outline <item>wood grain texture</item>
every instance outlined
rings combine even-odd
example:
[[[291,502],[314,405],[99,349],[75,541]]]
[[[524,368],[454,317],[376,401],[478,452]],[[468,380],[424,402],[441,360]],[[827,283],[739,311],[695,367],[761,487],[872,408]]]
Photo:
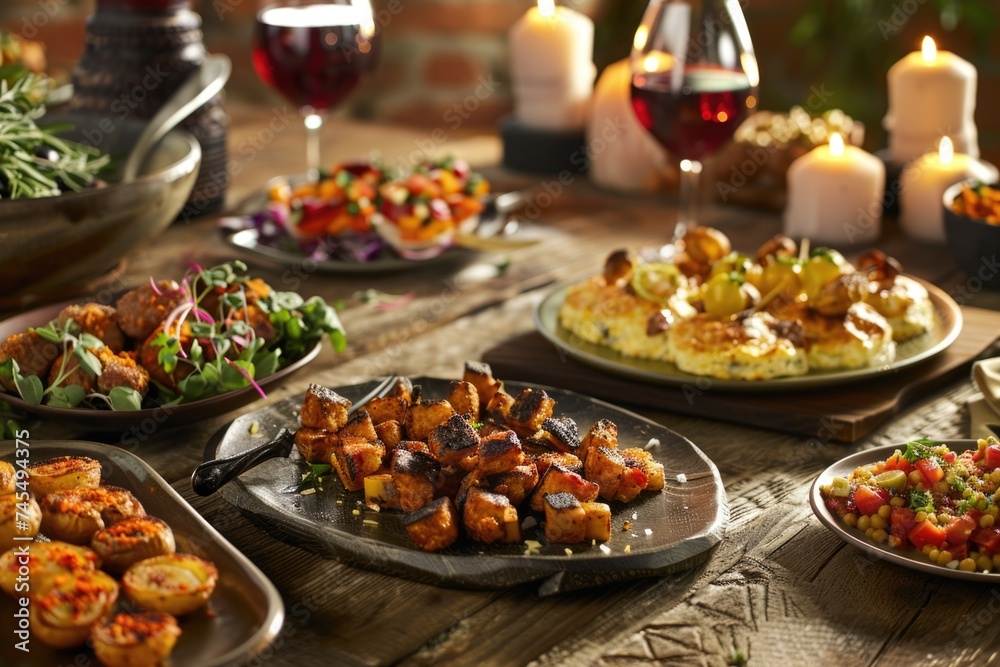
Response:
[[[924,395],[853,444],[838,443],[831,429],[818,427],[796,434],[725,422],[723,413],[745,400],[713,403],[707,392],[682,411],[640,406],[639,412],[689,437],[720,467],[731,510],[730,531],[707,562],[681,574],[540,599],[529,585],[499,592],[471,592],[428,586],[323,560],[269,527],[261,527],[218,498],[195,498],[187,481],[212,433],[236,415],[224,415],[194,424],[147,424],[136,434],[90,434],[70,431],[57,424],[26,422],[34,438],[74,436],[127,445],[160,472],[230,541],[256,563],[281,591],[289,615],[278,642],[246,665],[302,666],[323,665],[535,665],[542,667],[661,665],[728,665],[738,650],[754,665],[975,665],[997,663],[1000,598],[994,588],[936,578],[871,559],[826,532],[808,510],[807,489],[817,473],[849,453],[922,435],[960,438],[968,427],[963,405],[974,393],[967,378],[958,377]],[[542,244],[509,253],[479,256],[466,265],[427,267],[414,273],[391,276],[342,276],[251,260],[251,269],[277,287],[346,302],[342,314],[351,347],[339,356],[326,349],[311,366],[268,397],[269,403],[305,390],[307,383],[346,384],[389,372],[456,377],[465,359],[476,359],[513,341],[510,352],[552,364],[572,390],[594,394],[611,380],[569,373],[570,365],[535,356],[531,312],[552,285],[593,273],[611,249],[662,240],[675,209],[660,198],[626,197],[597,191],[578,179],[533,221],[553,234]],[[213,219],[173,226],[160,240],[132,256],[123,287],[182,273],[189,260],[207,265],[231,259],[235,251],[219,242]],[[901,259],[907,270],[955,293],[967,305],[1000,308],[996,294],[974,293],[942,248],[913,244],[889,221],[879,246]],[[389,162],[412,151],[420,133],[333,120],[327,130],[329,160],[355,158],[378,146]],[[237,199],[276,173],[296,171],[301,165],[302,131],[291,126],[249,160],[242,158],[231,192]],[[778,216],[729,208],[712,208],[704,219],[729,234],[737,248],[752,250],[780,229]],[[445,148],[482,165],[500,161],[497,141],[457,132]],[[234,108],[231,138],[236,146],[260,134],[270,117],[266,109]],[[384,312],[351,298],[356,291],[370,288],[415,296],[406,306]],[[541,181],[490,170],[497,188],[540,186]],[[611,399],[626,399],[636,388],[623,387]],[[0,632],[9,637],[11,618],[2,618]]]

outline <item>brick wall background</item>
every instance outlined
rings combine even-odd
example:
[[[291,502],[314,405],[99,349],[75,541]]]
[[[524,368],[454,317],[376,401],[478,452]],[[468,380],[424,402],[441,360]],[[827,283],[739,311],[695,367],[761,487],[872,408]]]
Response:
[[[795,47],[792,29],[801,30],[799,19],[806,0],[745,0],[746,13],[761,62],[764,108],[783,109],[806,100],[812,87],[834,82],[832,103],[866,120],[869,128],[868,148],[875,149],[886,144],[878,124],[885,107],[885,70],[898,58],[917,47],[923,34],[935,35],[940,47],[958,52],[977,66],[980,75],[977,118],[984,158],[1000,164],[1000,67],[1000,39],[976,34],[961,26],[954,32],[943,31],[933,3],[914,0],[878,3],[877,14],[888,21],[898,7],[904,20],[887,40],[872,35],[881,28],[873,21],[846,31],[836,13],[845,3],[828,0],[831,14],[815,27],[818,36]],[[448,110],[464,102],[465,124],[489,126],[510,109],[506,32],[535,0],[373,0],[383,33],[383,60],[378,74],[351,100],[350,114],[424,126],[439,126]],[[67,73],[82,51],[85,20],[95,0],[1,0],[0,24],[9,30],[45,41],[53,71]],[[249,63],[249,44],[259,0],[193,0],[193,6],[202,16],[209,50],[229,54],[236,68],[227,93],[234,98],[272,102],[275,98],[257,79]],[[597,23],[596,63],[601,67],[627,54],[631,37],[646,3],[641,0],[562,0],[594,17]],[[500,85],[484,101],[474,97],[484,78],[492,73]],[[865,32],[872,38],[858,46],[857,31]],[[853,51],[830,47],[851,43]],[[847,35],[830,34],[839,29]]]

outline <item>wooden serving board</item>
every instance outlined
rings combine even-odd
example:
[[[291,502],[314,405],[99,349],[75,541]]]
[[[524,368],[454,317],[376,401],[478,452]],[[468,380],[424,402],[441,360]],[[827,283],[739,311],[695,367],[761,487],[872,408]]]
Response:
[[[946,350],[925,362],[900,371],[836,387],[780,393],[730,393],[715,389],[700,390],[696,387],[673,387],[647,384],[605,373],[565,357],[536,332],[516,337],[485,353],[482,359],[491,365],[496,376],[566,388],[613,402],[693,415],[814,437],[821,432],[823,437],[843,442],[852,442],[864,436],[916,399],[968,372],[973,360],[989,348],[1000,335],[1000,312],[963,306],[963,328],[957,339]]]

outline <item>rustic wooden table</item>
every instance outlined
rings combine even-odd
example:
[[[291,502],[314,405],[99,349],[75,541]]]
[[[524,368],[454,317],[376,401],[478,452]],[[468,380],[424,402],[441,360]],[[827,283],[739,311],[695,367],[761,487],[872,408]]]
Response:
[[[719,466],[728,496],[732,519],[725,539],[706,563],[681,574],[540,599],[532,586],[489,592],[452,590],[369,572],[326,560],[264,531],[218,497],[199,498],[190,491],[189,475],[202,458],[207,438],[238,413],[155,431],[134,450],[171,482],[221,533],[263,570],[284,596],[288,616],[279,639],[250,665],[527,665],[734,664],[740,654],[756,665],[845,664],[993,664],[1000,661],[996,589],[923,574],[869,558],[822,527],[808,506],[807,489],[821,469],[852,452],[925,434],[937,437],[967,437],[968,421],[963,404],[975,391],[965,378],[925,398],[867,438],[850,445],[828,442],[802,453],[808,438],[687,416],[643,411],[645,415],[689,437]],[[301,392],[308,383],[347,384],[390,372],[455,377],[466,359],[475,359],[507,338],[533,330],[532,310],[555,283],[593,273],[609,250],[663,237],[674,214],[671,203],[652,197],[627,197],[597,190],[580,173],[563,180],[516,177],[488,169],[498,188],[540,186],[538,226],[548,235],[542,244],[501,255],[486,254],[467,264],[436,266],[398,275],[347,276],[316,272],[308,263],[288,268],[249,259],[250,268],[276,286],[348,302],[341,316],[349,332],[349,349],[339,356],[328,350],[266,400],[273,401]],[[264,109],[235,109],[232,136],[234,177],[230,201],[236,201],[273,174],[296,172],[305,156],[297,119],[275,132]],[[130,260],[126,283],[139,284],[150,275],[178,275],[190,259],[208,266],[239,254],[219,241],[212,218],[176,226]],[[327,129],[329,161],[367,155],[373,146],[390,162],[408,160],[433,134],[333,121]],[[890,223],[880,246],[903,261],[908,271],[939,284],[973,305],[1000,308],[997,294],[964,294],[967,282],[941,248],[912,244]],[[771,213],[715,207],[705,212],[706,222],[724,230],[739,248],[754,248],[779,230],[780,220]],[[500,148],[496,138],[449,130],[441,148],[486,167],[499,163]],[[415,295],[412,303],[384,313],[351,297],[366,288]],[[105,434],[71,433],[47,424],[44,432],[119,443]]]

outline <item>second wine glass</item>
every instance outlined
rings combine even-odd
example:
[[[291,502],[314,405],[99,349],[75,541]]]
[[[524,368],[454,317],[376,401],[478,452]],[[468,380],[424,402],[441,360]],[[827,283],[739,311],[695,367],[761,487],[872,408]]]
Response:
[[[307,159],[310,179],[317,180],[320,168],[320,136],[326,112],[342,102],[376,66],[378,61],[380,36],[377,32],[369,0],[266,0],[257,15],[253,52],[253,65],[259,77],[295,105],[303,116],[307,132]]]
[[[651,0],[635,36],[631,58],[632,77],[631,98],[634,112],[641,125],[681,163],[680,209],[672,240],[682,238],[688,226],[697,225],[697,204],[702,160],[731,138],[737,127],[758,104],[759,73],[747,25],[738,0]],[[660,253],[668,256],[673,245],[667,245]]]

